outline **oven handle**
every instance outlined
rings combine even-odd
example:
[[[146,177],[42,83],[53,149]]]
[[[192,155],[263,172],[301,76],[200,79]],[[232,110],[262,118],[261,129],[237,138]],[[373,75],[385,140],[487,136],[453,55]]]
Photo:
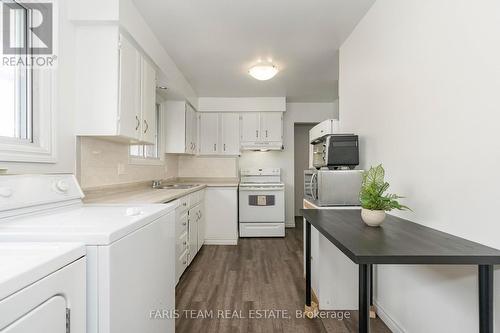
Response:
[[[317,178],[317,173],[313,173],[310,180],[310,185],[309,183],[310,187],[311,195],[313,199],[313,200],[317,200],[317,199],[314,193],[315,192],[313,186],[313,181],[316,176]]]

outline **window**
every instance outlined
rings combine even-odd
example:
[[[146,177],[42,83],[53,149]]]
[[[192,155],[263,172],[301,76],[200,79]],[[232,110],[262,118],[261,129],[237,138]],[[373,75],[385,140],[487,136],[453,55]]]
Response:
[[[14,66],[1,65],[0,70],[0,137],[11,142],[20,141],[27,143],[33,142],[33,138],[32,87],[32,68],[20,65]],[[30,20],[30,11],[24,7],[15,4],[17,8],[11,11],[11,23],[9,31],[11,40],[15,41],[16,45],[22,45],[28,51],[30,43],[28,31],[28,20]],[[17,54],[16,56],[24,58],[31,56],[30,54]]]
[[[39,42],[35,42],[31,30],[35,22],[33,10],[15,1],[0,0],[0,16],[9,15],[9,23],[8,30],[3,31],[3,38],[7,35],[11,48],[10,53],[2,55],[9,60],[0,62],[0,162],[57,163],[55,117],[56,83],[53,77],[54,73],[52,69],[33,68],[33,58],[40,56],[35,47]],[[5,4],[7,3],[10,11],[6,12]]]
[[[160,126],[161,122],[160,109],[160,105],[156,103],[156,128],[155,145],[130,145],[130,158],[132,164],[162,164],[163,160],[161,152],[161,130]]]

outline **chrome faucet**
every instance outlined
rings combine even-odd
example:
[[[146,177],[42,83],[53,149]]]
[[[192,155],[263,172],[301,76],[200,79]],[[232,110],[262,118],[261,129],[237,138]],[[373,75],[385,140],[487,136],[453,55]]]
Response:
[[[152,187],[153,189],[157,189],[161,187],[162,183],[162,181],[160,180],[153,180],[152,183]]]

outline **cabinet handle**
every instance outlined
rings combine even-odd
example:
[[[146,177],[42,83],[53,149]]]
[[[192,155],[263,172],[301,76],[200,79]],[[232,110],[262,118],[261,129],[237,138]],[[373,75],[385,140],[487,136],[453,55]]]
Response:
[[[188,224],[185,222],[183,222],[182,225],[185,226]]]
[[[188,262],[185,261],[183,261],[183,265],[184,265]]]
[[[149,126],[146,120],[144,120],[145,129],[144,132],[145,134],[148,130],[149,128]]]
[[[187,206],[187,202],[183,202],[183,206]]]
[[[224,151],[226,151],[226,144],[224,142],[223,147]]]
[[[188,243],[185,241],[184,240],[183,245],[186,245]]]
[[[268,135],[268,130],[265,131],[266,135],[265,135],[267,139]]]
[[[137,131],[139,128],[140,124],[140,120],[138,116],[137,115],[135,116],[137,123],[135,130]]]
[[[218,151],[217,150],[217,146],[216,148],[217,144],[214,144],[214,152]]]
[[[256,138],[258,138],[259,134],[258,136],[259,131],[257,129],[256,132]]]

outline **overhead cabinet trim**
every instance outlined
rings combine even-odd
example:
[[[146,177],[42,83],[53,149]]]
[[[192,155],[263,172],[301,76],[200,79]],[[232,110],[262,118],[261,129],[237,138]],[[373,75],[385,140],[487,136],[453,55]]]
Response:
[[[286,97],[262,97],[240,98],[235,98],[201,97],[198,101],[198,110],[201,112],[286,112]]]

